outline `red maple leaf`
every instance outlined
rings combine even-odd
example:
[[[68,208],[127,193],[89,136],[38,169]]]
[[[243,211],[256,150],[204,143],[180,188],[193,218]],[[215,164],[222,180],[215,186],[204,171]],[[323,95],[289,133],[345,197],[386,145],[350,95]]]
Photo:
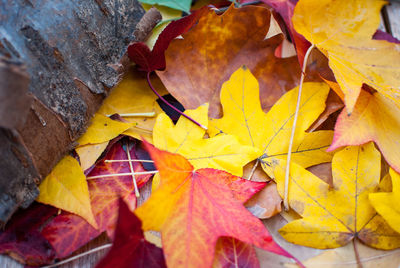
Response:
[[[40,233],[40,229],[48,219],[57,213],[57,209],[49,206],[35,203],[26,210],[22,210],[16,213],[6,226],[5,230],[0,232],[0,253],[5,253],[24,264],[35,266],[50,263],[55,257],[56,253],[51,245]]]
[[[203,13],[208,8],[202,8],[195,11],[190,15],[175,21],[171,22],[162,32],[159,36],[152,50],[143,42],[135,42],[128,46],[128,55],[130,59],[138,65],[140,70],[150,72],[157,70],[161,70],[165,69],[166,63],[164,54],[170,43],[173,39],[186,32],[192,28],[197,22]]]
[[[107,268],[111,267],[126,268],[130,267],[135,268],[149,268],[147,267],[155,268],[159,267],[160,268],[166,267],[165,261],[162,249],[161,249],[145,240],[141,227],[142,225],[139,219],[130,210],[125,202],[120,198],[119,205],[119,214],[115,237],[112,247],[108,253],[99,263],[95,268]]]

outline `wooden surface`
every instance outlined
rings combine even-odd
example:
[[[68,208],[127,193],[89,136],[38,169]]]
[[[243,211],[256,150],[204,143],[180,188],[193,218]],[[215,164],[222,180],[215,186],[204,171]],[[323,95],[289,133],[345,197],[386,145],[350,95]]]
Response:
[[[390,24],[390,29],[385,28],[381,26],[380,29],[385,30],[392,33],[392,35],[398,39],[400,39],[400,2],[392,2],[387,8],[386,6],[388,23]],[[107,249],[105,249],[89,255],[78,259],[72,262],[57,267],[66,268],[89,268],[94,267],[97,262],[107,251]],[[104,235],[101,236],[82,248],[75,253],[78,254],[84,252],[97,247],[104,244],[109,243],[108,238]],[[0,268],[22,268],[23,266],[9,257],[0,255]],[[150,192],[148,188],[141,191],[144,196],[148,196],[149,192]]]
[[[0,118],[0,154],[2,158],[0,162],[0,225],[6,222],[18,208],[26,208],[35,200],[39,193],[37,186],[47,175],[63,156],[76,146],[76,140],[85,132],[91,118],[101,105],[102,101],[121,78],[129,61],[124,55],[130,42],[138,41],[135,30],[145,11],[137,0],[103,0],[99,1],[59,0],[42,0],[38,1],[20,0],[0,0],[0,57],[3,62],[0,74]],[[16,63],[23,65],[30,80],[23,84],[17,77],[21,77],[22,71],[17,71]],[[9,111],[18,112],[12,118]],[[15,86],[21,90],[16,93]],[[24,94],[28,100],[23,99]]]

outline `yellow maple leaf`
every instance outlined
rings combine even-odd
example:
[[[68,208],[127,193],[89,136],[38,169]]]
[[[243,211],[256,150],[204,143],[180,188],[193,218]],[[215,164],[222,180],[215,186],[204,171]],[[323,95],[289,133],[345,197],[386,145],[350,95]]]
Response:
[[[42,182],[39,187],[40,193],[37,199],[38,202],[44,203],[78,215],[82,217],[97,229],[97,224],[93,215],[91,208],[88,186],[86,180],[86,178],[77,160],[70,156],[66,156],[54,167],[52,171]]]
[[[129,70],[124,78],[105,100],[98,113],[105,115],[105,116],[117,113],[120,114],[154,114],[151,116],[122,116],[123,119],[135,125],[128,129],[122,133],[124,134],[139,139],[143,137],[151,141],[153,128],[157,115],[161,113],[162,111],[157,102],[157,97],[151,90],[145,78],[133,70]],[[154,86],[162,96],[168,93],[167,92],[159,79],[153,79]]]
[[[296,5],[292,19],[295,30],[322,51],[329,58],[329,65],[334,73],[335,77],[344,93],[347,112],[351,113],[355,105],[363,83],[367,84],[379,91],[387,97],[398,102],[400,101],[400,45],[381,40],[371,40],[380,22],[380,10],[387,1],[377,0],[351,0],[345,1],[323,0],[300,0]]]
[[[184,117],[180,118],[175,126],[172,121],[164,112],[158,116],[153,132],[153,138],[154,144],[157,148],[171,152],[180,154],[189,160],[195,169],[206,168],[211,168],[223,170],[237,176],[242,176],[243,172],[243,166],[254,159],[259,155],[259,151],[255,148],[251,146],[242,145],[234,135],[221,135],[211,138],[204,138],[205,130],[196,125]],[[193,110],[186,110],[185,113],[202,124],[208,126],[208,103]]]
[[[286,158],[296,105],[298,88],[292,89],[278,100],[267,114],[261,108],[258,82],[247,67],[243,66],[237,70],[223,86],[221,92],[221,102],[223,107],[224,115],[221,119],[210,119],[209,134],[216,137],[221,133],[236,135],[241,143],[258,148],[260,152],[258,159],[269,176],[273,177],[273,173],[270,167],[266,164],[272,158]],[[324,83],[309,83],[304,84],[292,155],[293,160],[306,167],[330,161],[333,154],[325,152],[332,140],[333,135],[332,131],[319,131],[312,133],[305,132],[325,109],[325,101],[329,92],[329,86]]]
[[[372,247],[383,249],[391,249],[400,247],[400,235],[395,232],[374,209],[368,201],[368,195],[377,191],[379,182],[381,161],[380,153],[375,148],[372,142],[362,146],[355,146],[347,147],[335,154],[332,161],[333,183],[333,188],[302,167],[294,163],[291,164],[291,174],[289,188],[289,203],[291,208],[304,218],[289,223],[280,229],[280,234],[288,241],[297,244],[321,249],[341,247],[345,245],[355,238]],[[269,163],[274,167],[279,194],[283,195],[284,189],[285,170],[277,162],[282,160],[274,160]]]
[[[369,195],[369,199],[372,205],[375,209],[386,221],[394,230],[400,233],[400,210],[398,206],[400,202],[400,175],[391,168],[389,172],[392,180],[392,185],[393,189],[392,192],[386,193],[372,193]]]

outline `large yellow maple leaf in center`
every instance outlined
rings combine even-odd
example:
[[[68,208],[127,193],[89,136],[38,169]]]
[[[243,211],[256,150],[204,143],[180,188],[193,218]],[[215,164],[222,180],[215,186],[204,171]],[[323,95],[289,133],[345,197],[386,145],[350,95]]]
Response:
[[[267,163],[270,158],[286,158],[296,105],[298,88],[292,89],[278,100],[268,113],[264,112],[261,107],[258,82],[249,70],[244,66],[237,70],[223,86],[221,92],[221,101],[224,113],[223,118],[210,120],[209,133],[216,138],[225,133],[237,136],[242,144],[253,146],[259,149],[258,159],[269,176],[273,178],[273,172]],[[325,152],[332,140],[333,131],[319,131],[311,133],[305,132],[325,109],[325,101],[329,92],[329,86],[324,83],[314,83],[310,82],[304,84],[294,142],[293,161],[305,167],[331,161],[332,154]]]

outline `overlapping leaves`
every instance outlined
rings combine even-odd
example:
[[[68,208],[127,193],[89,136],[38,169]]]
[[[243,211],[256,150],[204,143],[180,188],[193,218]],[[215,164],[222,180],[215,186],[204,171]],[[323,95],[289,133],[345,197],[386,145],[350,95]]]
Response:
[[[86,178],[77,160],[70,156],[66,156],[61,160],[41,184],[39,188],[41,193],[36,200],[42,203],[48,204],[79,215],[87,220],[93,227],[97,228],[97,224],[93,215],[90,203],[88,186],[87,185]]]
[[[144,268],[148,267],[157,268],[165,268],[166,266],[162,249],[161,249],[145,240],[140,221],[130,210],[128,205],[120,199],[119,204],[119,213],[116,232],[113,246],[104,258],[97,264],[96,268],[121,267],[131,267]]]
[[[244,208],[243,203],[264,187],[265,183],[246,181],[238,177],[243,175],[243,166],[255,159],[269,176],[275,179],[282,194],[286,160],[298,89],[294,87],[300,74],[296,59],[279,59],[274,56],[275,48],[282,43],[282,34],[274,35],[270,32],[271,13],[267,9],[252,7],[237,9],[231,7],[220,16],[205,8],[169,25],[159,38],[152,51],[143,44],[132,44],[129,51],[142,71],[166,70],[157,72],[165,85],[186,108],[199,108],[185,112],[210,129],[208,133],[185,118],[180,118],[176,125],[162,112],[144,78],[137,72],[131,72],[107,99],[94,118],[88,131],[79,141],[78,153],[81,163],[69,156],[62,160],[40,187],[42,192],[38,200],[63,209],[60,215],[54,216],[54,210],[39,210],[32,227],[20,234],[21,227],[27,220],[23,217],[0,234],[0,251],[11,253],[28,264],[49,263],[54,257],[63,258],[104,231],[114,240],[114,246],[100,266],[127,265],[143,266],[145,261],[154,261],[161,267],[165,266],[161,250],[145,241],[139,221],[132,213],[136,206],[133,179],[141,188],[151,175],[132,175],[145,170],[137,161],[134,150],[127,149],[129,157],[119,143],[113,146],[105,158],[114,162],[100,162],[89,175],[87,183],[84,175],[109,145],[109,141],[122,134],[137,138],[144,137],[158,147],[147,146],[159,171],[155,178],[161,180],[149,200],[135,212],[143,222],[144,229],[160,231],[167,264],[172,267],[187,266],[200,267],[259,266],[253,245],[286,256],[290,256],[276,244],[262,224]],[[331,1],[301,0],[291,18],[295,1],[265,1],[283,15],[301,62],[308,45],[300,33],[324,53],[339,85],[328,83],[346,103],[347,109],[337,117],[331,111],[323,116],[329,88],[325,83],[304,83],[301,97],[299,118],[295,135],[289,187],[289,204],[302,218],[291,222],[281,229],[281,235],[293,243],[320,248],[341,247],[356,238],[372,247],[390,249],[399,247],[399,212],[393,204],[399,201],[399,163],[397,139],[400,127],[398,120],[399,59],[398,46],[387,42],[371,40],[379,21],[379,12],[383,1]],[[327,119],[336,124],[331,150],[348,145],[361,145],[337,151],[332,161],[333,181],[330,186],[304,168],[331,161],[333,153],[326,153],[334,134],[329,130],[306,132],[316,129],[332,129],[323,123]],[[369,141],[374,141],[393,170],[379,183],[381,168],[380,154]],[[121,196],[120,218],[115,236],[118,201]],[[329,177],[330,172],[322,169],[322,177]],[[27,250],[27,245],[35,245],[35,250]],[[162,83],[155,85],[165,93]],[[205,102],[211,102],[210,112]],[[391,176],[393,188],[388,187]],[[208,119],[208,113],[216,118]]]
[[[106,231],[109,237],[113,239],[118,212],[118,199],[123,198],[129,205],[132,212],[136,207],[136,198],[132,179],[132,175],[119,175],[130,173],[130,166],[127,160],[127,153],[118,142],[111,149],[106,156],[105,161],[111,159],[117,162],[107,163],[103,161],[94,168],[88,176],[96,178],[88,180],[88,187],[90,194],[90,201],[93,212],[98,228],[94,228],[88,224],[85,220],[78,216],[73,214],[64,212],[50,221],[43,229],[42,233],[55,249],[57,253],[57,257],[65,257],[105,231]],[[136,181],[140,189],[151,175],[136,175]],[[132,164],[134,172],[141,172],[145,171],[140,163],[136,162]],[[136,159],[134,148],[130,149],[131,159]]]
[[[378,92],[372,94],[362,90],[352,114],[348,115],[344,110],[338,117],[335,127],[335,132],[333,141],[330,147],[331,150],[348,145],[357,145],[372,141],[376,143],[386,160],[396,171],[400,171],[400,153],[399,155],[400,145],[397,140],[400,136],[400,108],[389,99]]]
[[[234,175],[240,176],[243,174],[242,167],[249,162],[256,158],[258,154],[257,149],[251,146],[242,145],[234,135],[221,135],[211,138],[204,138],[206,131],[182,116],[178,121],[176,125],[173,124],[171,119],[163,113],[158,117],[154,127],[153,138],[154,144],[157,148],[171,152],[178,153],[187,158],[196,169],[209,167],[226,171]],[[186,113],[199,122],[207,127],[208,123],[208,105],[204,105],[194,110],[187,110]]]
[[[381,40],[371,40],[380,22],[380,10],[386,1],[374,0],[329,1],[307,0],[300,0],[296,6],[293,18],[294,28],[309,41],[326,54],[329,60],[329,65],[335,75],[336,79],[345,95],[346,108],[349,113],[353,111],[363,83],[369,85],[387,97],[398,103],[400,99],[400,60],[399,45]]]
[[[163,247],[166,257],[167,265],[171,267],[211,267],[218,237],[223,236],[229,236],[279,254],[290,256],[273,242],[268,232],[260,221],[250,214],[241,203],[248,199],[256,192],[264,187],[265,183],[247,181],[223,171],[208,168],[195,170],[188,160],[178,155],[159,150],[148,143],[146,146],[160,173],[161,181],[160,186],[142,206],[138,208],[135,212],[142,221],[144,230],[153,230],[161,232]]]
[[[347,147],[335,155],[332,161],[333,179],[333,188],[297,164],[292,163],[291,182],[289,188],[289,205],[304,218],[289,223],[280,230],[281,235],[290,242],[316,248],[335,248],[345,245],[355,238],[372,247],[383,249],[391,249],[400,247],[400,235],[394,231],[374,209],[368,200],[369,194],[377,191],[380,179],[380,155],[372,143],[360,146]],[[270,164],[274,169],[279,192],[283,195],[284,181],[284,170],[273,160]]]
[[[297,88],[288,92],[274,104],[270,111],[266,113],[261,109],[258,84],[256,79],[245,66],[237,70],[223,86],[221,92],[221,101],[223,106],[224,116],[220,119],[211,119],[209,133],[213,136],[222,133],[228,133],[237,136],[241,143],[259,148],[260,152],[258,159],[269,176],[274,177],[270,168],[266,163],[273,159],[280,159],[286,157],[296,104]],[[321,131],[310,133],[304,132],[318,117],[325,107],[325,101],[330,88],[324,83],[309,83],[304,84],[297,128],[294,143],[293,160],[306,167],[330,161],[332,155],[325,152],[332,140],[332,131]]]
[[[197,24],[188,32],[182,35],[184,39],[173,39],[165,55],[167,64],[165,71],[157,71],[158,75],[170,93],[183,104],[186,109],[193,109],[206,102],[210,103],[210,116],[217,116],[221,114],[219,102],[219,95],[222,84],[227,80],[234,71],[244,64],[253,72],[261,84],[262,107],[267,110],[273,105],[278,98],[288,90],[297,85],[300,71],[296,58],[281,59],[274,57],[274,49],[281,43],[283,38],[282,33],[265,40],[270,27],[271,12],[266,8],[250,6],[237,9],[232,6],[221,15],[217,15],[213,10],[207,10],[199,19]]]

